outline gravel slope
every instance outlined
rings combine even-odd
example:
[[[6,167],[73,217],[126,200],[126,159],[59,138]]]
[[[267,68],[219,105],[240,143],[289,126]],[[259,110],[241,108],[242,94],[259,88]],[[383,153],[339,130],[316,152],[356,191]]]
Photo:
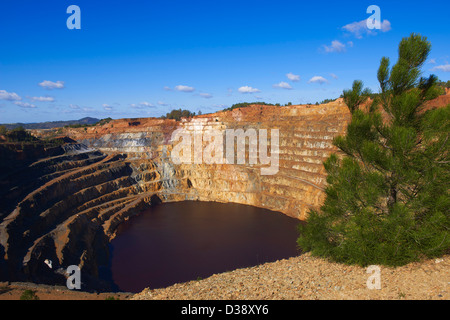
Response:
[[[187,282],[160,289],[146,289],[130,298],[136,300],[167,300],[176,299],[201,300],[205,299],[212,300],[257,300],[262,299],[267,300],[328,299],[326,300],[359,299],[395,300],[399,299],[412,300],[419,299],[446,300],[450,299],[450,254],[440,259],[433,259],[396,268],[380,267],[381,289],[368,289],[367,284],[368,278],[372,275],[367,273],[367,268],[345,265],[329,262],[324,259],[313,257],[308,253],[300,256],[252,267],[214,275],[204,280]]]

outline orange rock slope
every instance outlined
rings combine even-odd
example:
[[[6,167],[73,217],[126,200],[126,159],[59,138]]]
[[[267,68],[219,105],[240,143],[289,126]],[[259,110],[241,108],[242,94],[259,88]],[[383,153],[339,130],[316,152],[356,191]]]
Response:
[[[85,129],[69,129],[67,134],[79,142],[106,153],[118,152],[128,154],[129,158],[148,159],[156,163],[161,175],[176,182],[169,187],[158,191],[162,201],[195,200],[234,202],[276,210],[300,219],[304,219],[309,209],[319,207],[323,200],[325,183],[325,173],[322,163],[335,149],[331,143],[335,136],[344,133],[350,115],[341,98],[334,102],[318,106],[308,105],[282,107],[259,105],[185,119],[179,122],[152,118],[114,120],[101,127],[92,127]],[[196,164],[174,164],[170,156],[173,147],[172,134],[177,129],[182,129],[188,132],[201,132],[205,133],[215,130],[221,131],[242,129],[245,133],[252,129],[266,129],[270,139],[272,129],[279,129],[279,171],[273,175],[261,175],[261,168],[269,166],[259,163],[251,164],[248,157],[249,141],[246,140],[247,157],[244,164],[207,164],[203,162]],[[207,142],[203,140],[203,149],[207,146]]]

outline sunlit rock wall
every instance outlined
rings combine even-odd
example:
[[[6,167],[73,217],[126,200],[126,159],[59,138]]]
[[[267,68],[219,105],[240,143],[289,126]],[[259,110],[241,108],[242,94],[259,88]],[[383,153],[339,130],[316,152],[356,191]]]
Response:
[[[305,218],[309,209],[319,207],[323,201],[326,178],[322,162],[335,150],[332,143],[334,137],[344,132],[350,117],[347,107],[339,99],[334,102],[318,106],[311,105],[282,107],[268,106],[255,106],[200,116],[180,121],[152,119],[124,119],[112,121],[100,128],[77,129],[69,132],[72,138],[88,146],[106,153],[119,152],[128,154],[128,159],[152,160],[156,166],[162,186],[159,193],[165,201],[194,200],[228,202],[233,202],[267,208],[301,219]],[[220,131],[242,129],[246,132],[252,129],[266,129],[270,144],[271,130],[279,129],[279,164],[278,173],[271,175],[263,175],[261,169],[269,166],[261,164],[258,153],[256,164],[251,164],[249,156],[249,139],[246,140],[246,160],[244,164],[208,164],[204,162],[173,164],[172,150],[180,141],[172,141],[173,132],[178,129],[193,133],[192,137],[199,132],[206,134],[214,130]],[[203,148],[207,147],[210,141],[203,141]],[[191,162],[195,162],[194,153],[191,158]],[[224,138],[224,157],[226,147]]]

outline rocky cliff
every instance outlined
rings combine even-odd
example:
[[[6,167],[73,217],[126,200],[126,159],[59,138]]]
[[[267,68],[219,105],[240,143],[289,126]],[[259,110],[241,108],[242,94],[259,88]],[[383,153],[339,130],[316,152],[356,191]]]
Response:
[[[325,173],[322,163],[335,149],[331,143],[335,136],[344,133],[350,115],[342,100],[338,100],[334,102],[318,106],[297,106],[281,107],[260,105],[185,119],[181,121],[153,119],[123,119],[113,121],[101,127],[93,127],[86,130],[69,130],[68,134],[74,139],[88,146],[106,153],[118,152],[127,154],[129,159],[149,160],[154,163],[161,178],[162,189],[157,193],[163,201],[193,200],[231,202],[246,204],[282,212],[295,218],[304,219],[309,209],[319,207],[323,199],[325,183]],[[171,151],[179,141],[172,141],[172,134],[176,129],[191,132],[192,140],[197,132],[202,132],[204,140],[201,142],[204,150],[209,144],[204,137],[209,131],[224,132],[228,129],[248,131],[253,129],[258,133],[260,129],[266,129],[270,145],[271,130],[279,129],[278,171],[275,175],[261,175],[261,169],[269,166],[261,164],[259,152],[255,155],[258,161],[252,165],[249,157],[250,139],[245,141],[246,157],[244,164],[206,163],[201,160],[196,162],[193,155],[191,163],[174,164],[171,158]],[[147,191],[145,186],[141,187]]]
[[[132,215],[138,213],[151,204],[153,194],[149,191],[158,189],[157,174],[153,162],[128,161],[126,154],[107,154],[77,145],[68,145],[64,154],[41,159],[24,168],[20,180],[13,174],[3,177],[2,200],[2,210],[2,221],[0,225],[0,276],[2,280],[17,281],[28,281],[53,284],[65,284],[65,269],[71,265],[77,265],[82,269],[85,288],[95,288],[101,290],[110,290],[108,279],[100,281],[99,269],[108,264],[108,243],[114,235],[115,227],[122,221]],[[51,268],[44,262],[49,259],[52,263]],[[140,187],[147,185],[148,194]]]

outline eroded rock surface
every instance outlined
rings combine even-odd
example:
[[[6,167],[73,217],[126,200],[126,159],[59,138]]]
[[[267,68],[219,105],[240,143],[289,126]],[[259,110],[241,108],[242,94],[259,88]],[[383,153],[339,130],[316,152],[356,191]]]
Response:
[[[334,102],[318,106],[297,106],[281,107],[260,105],[185,119],[180,122],[150,118],[146,119],[123,119],[113,121],[101,127],[93,127],[86,130],[71,129],[68,134],[77,141],[106,153],[116,152],[127,153],[129,159],[145,158],[153,161],[162,177],[160,197],[164,201],[187,200],[197,200],[241,203],[280,211],[295,218],[304,219],[309,209],[319,207],[323,200],[326,177],[322,163],[331,153],[337,151],[332,144],[333,137],[344,133],[350,115],[343,101],[339,99]],[[207,164],[203,162],[199,164],[174,164],[171,160],[170,153],[173,147],[172,134],[176,129],[182,129],[194,133],[200,130],[205,133],[214,130],[241,129],[245,132],[252,130],[266,129],[269,140],[271,129],[279,129],[279,171],[273,175],[261,175],[261,168],[269,167],[260,163],[251,164],[247,156],[245,164]],[[249,141],[245,140],[247,153],[249,149]],[[204,148],[208,145],[208,141],[203,141]],[[144,191],[148,191],[147,186],[143,186]]]
[[[28,281],[51,284],[64,284],[66,279],[65,270],[69,265],[79,265],[83,275],[84,289],[110,290],[108,278],[100,281],[99,269],[103,266],[107,266],[109,259],[108,243],[115,233],[115,227],[130,216],[139,212],[151,205],[153,193],[161,188],[158,182],[159,178],[155,164],[150,160],[127,160],[128,155],[115,153],[106,154],[99,151],[73,145],[65,145],[63,155],[44,158],[35,162],[24,168],[25,175],[19,180],[12,176],[3,176],[2,195],[2,220],[0,227],[1,279],[11,281]],[[44,260],[52,260],[52,269],[46,264]],[[148,192],[143,192],[145,187]]]

